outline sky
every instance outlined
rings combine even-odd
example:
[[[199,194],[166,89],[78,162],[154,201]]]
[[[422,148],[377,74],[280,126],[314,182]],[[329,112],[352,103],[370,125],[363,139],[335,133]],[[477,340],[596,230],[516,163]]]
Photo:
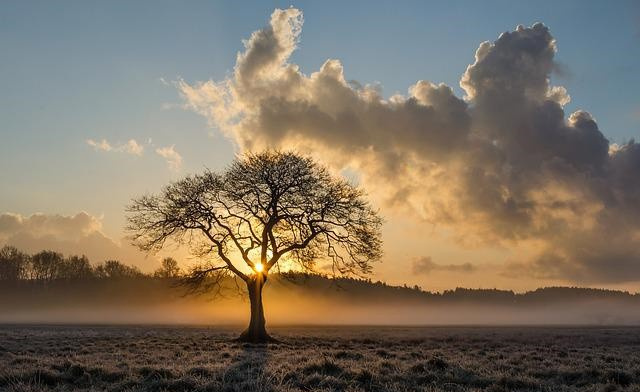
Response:
[[[488,2],[188,2],[6,2],[0,4],[0,181],[0,243],[11,243],[32,251],[48,246],[69,253],[87,253],[95,262],[114,257],[153,270],[158,260],[136,253],[124,239],[124,209],[131,198],[160,189],[170,181],[208,168],[223,169],[238,152],[268,147],[295,148],[309,153],[333,168],[357,177],[385,218],[383,262],[375,266],[374,279],[438,290],[456,287],[495,287],[522,290],[548,285],[573,285],[640,290],[640,213],[634,206],[640,192],[640,163],[634,138],[640,136],[640,7],[636,1]]]

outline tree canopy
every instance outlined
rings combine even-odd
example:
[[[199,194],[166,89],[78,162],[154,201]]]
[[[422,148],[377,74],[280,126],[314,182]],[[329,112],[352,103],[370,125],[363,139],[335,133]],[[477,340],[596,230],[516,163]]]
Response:
[[[128,210],[128,229],[137,245],[147,251],[159,251],[168,239],[190,245],[199,256],[213,256],[215,262],[202,271],[214,272],[218,268],[227,270],[246,280],[248,276],[244,264],[254,273],[258,264],[267,272],[286,256],[299,267],[306,270],[313,270],[318,259],[329,260],[334,272],[345,274],[371,272],[371,262],[381,257],[380,217],[365,199],[362,191],[341,178],[334,177],[325,169],[309,159],[291,152],[269,152],[250,154],[234,161],[226,171],[220,173],[208,170],[201,174],[189,176],[165,187],[160,194],[143,196],[133,201]]]

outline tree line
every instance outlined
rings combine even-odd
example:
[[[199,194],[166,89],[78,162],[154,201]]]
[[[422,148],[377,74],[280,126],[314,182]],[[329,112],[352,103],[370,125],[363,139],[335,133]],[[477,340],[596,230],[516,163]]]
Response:
[[[331,288],[337,291],[347,290],[352,297],[360,294],[368,298],[376,297],[374,292],[386,297],[400,296],[404,298],[464,301],[476,301],[498,303],[521,303],[536,302],[551,303],[558,300],[596,299],[640,299],[640,293],[633,294],[625,291],[575,287],[546,287],[523,293],[517,293],[511,290],[457,288],[439,293],[426,291],[418,286],[393,286],[381,281],[373,281],[369,278],[347,277],[332,277],[320,273],[290,272],[282,272],[275,274],[284,281],[304,284],[309,292]],[[61,253],[49,250],[45,250],[32,254],[25,253],[12,246],[4,246],[0,251],[0,285],[15,282],[32,282],[36,283],[85,281],[95,279],[107,280],[136,279],[179,279],[189,276],[180,269],[176,260],[170,257],[164,258],[159,268],[151,273],[144,273],[134,266],[126,265],[117,260],[106,260],[94,266],[86,256],[71,255],[66,257]]]
[[[151,277],[160,278],[177,278],[183,275],[176,260],[170,257],[163,259],[160,267],[151,274],[145,274],[136,267],[127,265],[117,260],[107,260],[94,266],[85,255],[71,255],[66,257],[61,253],[50,250],[45,250],[32,254],[21,251],[13,246],[5,246],[0,249],[0,281],[5,282],[31,281],[40,282],[88,280],[89,279],[115,279]]]

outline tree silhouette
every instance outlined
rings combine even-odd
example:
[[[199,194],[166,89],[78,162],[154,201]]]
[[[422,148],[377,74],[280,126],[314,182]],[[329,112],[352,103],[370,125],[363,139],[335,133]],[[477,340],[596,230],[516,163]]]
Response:
[[[170,257],[167,257],[162,260],[161,267],[157,269],[154,273],[154,277],[159,278],[175,278],[179,277],[181,273],[180,269],[176,260]]]
[[[21,279],[24,279],[27,272],[29,257],[18,249],[12,246],[4,246],[0,251],[0,281],[17,281]]]
[[[40,281],[46,284],[58,278],[64,262],[63,254],[53,251],[44,250],[35,254],[31,258],[31,278],[35,280]]]
[[[59,272],[59,278],[69,280],[79,280],[92,278],[94,276],[94,272],[92,267],[87,257],[83,255],[84,256],[78,256],[74,255],[66,258],[62,264],[61,268]]]
[[[99,278],[105,279],[120,279],[135,278],[143,276],[142,272],[133,266],[128,266],[116,260],[107,260],[102,264],[98,265],[95,269],[95,276]]]
[[[251,312],[249,327],[239,336],[240,341],[263,342],[272,340],[266,331],[262,297],[262,290],[270,271],[285,263],[303,270],[314,270],[317,260],[321,258],[330,264],[333,273],[350,274],[367,273],[371,271],[371,262],[381,257],[381,218],[365,199],[362,191],[342,179],[334,176],[310,159],[291,152],[269,151],[257,154],[249,154],[236,159],[225,171],[220,173],[209,171],[184,178],[165,187],[160,194],[144,196],[133,200],[127,210],[128,227],[134,243],[144,250],[152,252],[160,250],[168,240],[190,245],[193,252],[207,260],[190,271],[184,281],[194,289],[209,288],[230,274],[243,280],[246,284],[250,300]]]

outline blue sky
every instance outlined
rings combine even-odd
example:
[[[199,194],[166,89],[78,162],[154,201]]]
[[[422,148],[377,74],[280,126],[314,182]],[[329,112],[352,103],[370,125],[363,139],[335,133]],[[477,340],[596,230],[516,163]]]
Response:
[[[180,108],[181,101],[177,89],[169,82],[182,78],[189,82],[212,79],[220,80],[233,71],[236,55],[251,32],[266,25],[273,8],[294,6],[304,11],[304,26],[299,47],[291,59],[307,74],[316,71],[328,57],[342,60],[346,78],[365,83],[379,83],[385,96],[402,93],[419,79],[446,83],[463,97],[458,82],[467,65],[473,62],[475,50],[482,41],[495,40],[501,32],[540,21],[549,26],[558,44],[557,60],[562,64],[563,73],[554,75],[554,83],[565,86],[572,98],[566,112],[583,107],[595,116],[603,133],[612,141],[620,143],[640,136],[640,7],[638,1],[564,1],[516,2],[512,1],[374,2],[282,2],[74,1],[7,1],[0,3],[0,138],[1,211],[27,215],[37,212],[68,215],[83,211],[103,218],[103,230],[112,237],[121,236],[124,206],[131,197],[156,189],[175,177],[207,167],[220,168],[232,159],[235,147],[198,115]],[[95,151],[85,141],[104,139],[121,144],[132,138],[146,144],[144,157]],[[171,171],[153,149],[173,145],[184,159],[180,172]]]

